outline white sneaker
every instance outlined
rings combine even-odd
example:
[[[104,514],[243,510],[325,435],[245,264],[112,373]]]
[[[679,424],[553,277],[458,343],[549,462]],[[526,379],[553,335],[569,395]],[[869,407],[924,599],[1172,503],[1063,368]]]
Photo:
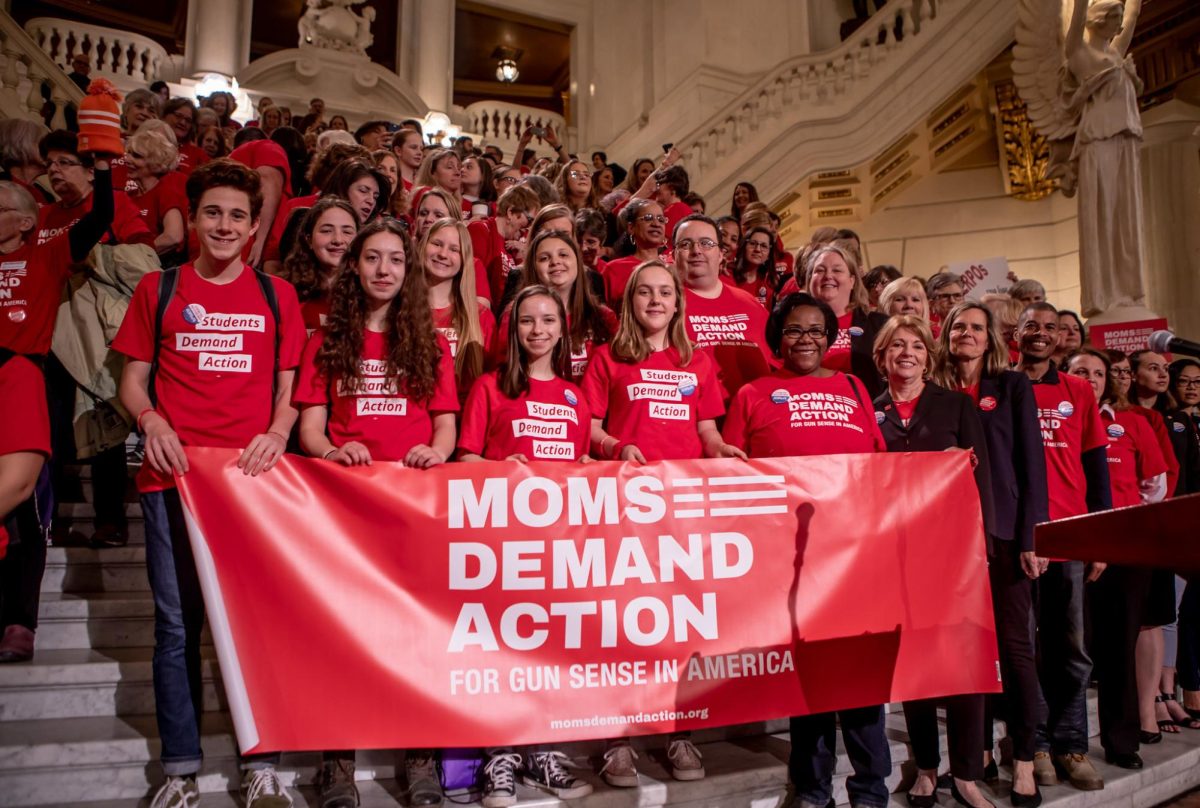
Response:
[[[677,738],[669,743],[667,754],[671,769],[672,776],[677,780],[686,781],[703,779],[705,775],[700,752],[690,740],[683,738]]]
[[[562,752],[552,751],[529,754],[529,764],[521,778],[524,784],[543,790],[563,799],[573,799],[591,794],[593,790],[592,785],[574,776],[568,771],[571,761]]]
[[[634,761],[639,757],[629,743],[619,743],[608,749],[604,754],[605,763],[600,771],[602,777],[610,786],[625,788],[635,788],[639,786],[638,773]]]
[[[194,779],[176,776],[168,776],[167,780],[160,788],[152,800],[150,808],[198,808],[200,797],[197,785]]]
[[[246,770],[243,775],[241,786],[246,808],[292,808],[294,802],[283,785],[275,768],[269,767]]]
[[[485,785],[483,798],[481,802],[483,808],[509,808],[517,803],[515,780],[516,771],[521,764],[521,756],[516,753],[502,753],[492,757],[484,767]]]

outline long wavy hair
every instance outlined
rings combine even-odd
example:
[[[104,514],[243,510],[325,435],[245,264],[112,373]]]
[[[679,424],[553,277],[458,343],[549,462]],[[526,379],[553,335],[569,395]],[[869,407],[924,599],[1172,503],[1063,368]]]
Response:
[[[458,154],[450,149],[437,148],[430,151],[426,154],[419,168],[414,181],[414,188],[419,187],[440,188],[435,179],[435,171],[441,162],[452,157],[456,160],[460,160]],[[459,191],[453,195],[461,211],[462,202],[461,191],[461,185]]]
[[[534,238],[527,251],[525,262],[522,268],[521,289],[542,284],[536,270],[536,255],[541,244],[550,239],[557,239],[566,243],[575,255],[578,276],[572,286],[566,306],[569,322],[570,347],[573,354],[582,349],[589,338],[595,346],[606,343],[612,338],[611,330],[603,315],[603,306],[593,294],[586,276],[586,270],[580,250],[572,234],[562,230],[543,230]]]
[[[451,322],[458,335],[458,342],[455,363],[456,376],[463,383],[472,381],[482,373],[484,358],[484,346],[476,293],[474,259],[471,240],[466,225],[456,219],[442,218],[433,223],[418,243],[413,267],[427,273],[425,257],[432,237],[443,229],[453,229],[459,235],[461,264],[460,269],[451,282]],[[430,281],[426,275],[426,286]]]
[[[331,385],[343,383],[347,389],[356,390],[361,382],[361,363],[367,319],[367,300],[356,268],[367,240],[382,233],[394,235],[402,241],[406,258],[406,270],[400,293],[391,301],[388,311],[388,329],[384,336],[386,351],[386,376],[396,380],[397,388],[418,399],[428,399],[435,389],[441,353],[433,325],[424,273],[413,269],[411,242],[404,227],[394,219],[384,218],[365,225],[359,232],[349,248],[333,287],[325,337],[316,359],[318,369]]]
[[[535,284],[522,289],[517,295],[510,311],[506,362],[498,374],[498,387],[507,398],[516,398],[529,391],[528,358],[519,338],[519,315],[521,303],[533,297],[546,296],[555,302],[562,330],[561,335],[552,352],[551,359],[552,367],[556,375],[568,380],[571,376],[569,340],[561,338],[566,335],[566,312],[561,299],[546,286]]]
[[[326,195],[313,204],[301,221],[296,239],[278,275],[293,285],[301,302],[319,299],[325,296],[329,277],[337,273],[337,267],[329,271],[318,262],[312,246],[312,237],[319,219],[326,211],[336,208],[347,213],[358,230],[358,220],[353,208],[341,197]]]
[[[735,281],[739,283],[744,283],[751,279],[750,272],[753,268],[755,279],[761,278],[767,280],[773,288],[776,283],[776,276],[775,267],[779,257],[777,253],[776,235],[770,228],[762,226],[755,226],[742,236],[739,243],[735,265],[732,269],[732,274]],[[767,257],[761,265],[755,268],[751,267],[747,261],[747,254],[749,247],[749,239],[756,233],[766,235],[769,243]]]
[[[653,351],[641,325],[635,318],[633,301],[641,274],[652,267],[666,270],[672,279],[676,296],[676,310],[667,327],[667,343],[679,353],[681,366],[689,366],[693,353],[693,347],[687,336],[685,325],[685,296],[678,273],[659,260],[650,260],[642,263],[635,269],[625,287],[623,295],[619,325],[610,345],[611,354],[617,360],[630,363],[639,363],[648,358]]]
[[[580,210],[586,208],[597,208],[599,204],[595,186],[589,183],[588,191],[583,201],[577,205],[571,204],[568,186],[569,172],[577,166],[590,173],[591,169],[589,165],[580,160],[572,160],[564,166],[559,175],[554,181],[555,187],[562,202],[570,208],[573,215]]]
[[[951,331],[957,320],[970,310],[977,310],[983,313],[985,318],[988,342],[982,358],[982,375],[988,377],[996,376],[1009,368],[1009,355],[1006,343],[999,330],[999,325],[991,309],[979,302],[968,300],[957,305],[949,311],[942,325],[938,340],[938,349],[931,358],[933,362],[932,380],[941,386],[951,390],[959,389],[961,381],[958,376],[959,366],[951,352]]]

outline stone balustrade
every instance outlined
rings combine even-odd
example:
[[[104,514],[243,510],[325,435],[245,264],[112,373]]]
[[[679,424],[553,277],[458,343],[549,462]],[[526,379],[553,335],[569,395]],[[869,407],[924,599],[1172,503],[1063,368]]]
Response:
[[[514,150],[523,132],[530,127],[553,127],[565,144],[569,141],[564,117],[551,111],[494,100],[487,100],[474,103],[465,108],[464,132],[481,137],[485,143],[497,145],[508,154]],[[530,146],[537,146],[537,140]]]
[[[48,101],[54,104],[54,110],[51,123],[54,128],[64,128],[66,124],[65,112],[68,104],[77,104],[82,98],[82,92],[27,33],[5,12],[0,12],[0,53],[3,59],[0,63],[0,116],[22,118],[42,122],[44,105]]]
[[[51,60],[65,72],[71,71],[70,63],[74,55],[81,52],[87,55],[92,67],[91,77],[109,79],[119,90],[126,91],[147,86],[158,79],[172,79],[173,62],[163,47],[153,40],[137,34],[85,23],[56,18],[39,17],[27,21],[25,30]]]

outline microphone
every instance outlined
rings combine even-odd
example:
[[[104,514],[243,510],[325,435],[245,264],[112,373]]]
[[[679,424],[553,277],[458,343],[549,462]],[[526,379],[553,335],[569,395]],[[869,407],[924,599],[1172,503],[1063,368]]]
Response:
[[[1157,353],[1177,353],[1200,358],[1200,343],[1178,337],[1169,330],[1156,330],[1148,337],[1148,347]]]

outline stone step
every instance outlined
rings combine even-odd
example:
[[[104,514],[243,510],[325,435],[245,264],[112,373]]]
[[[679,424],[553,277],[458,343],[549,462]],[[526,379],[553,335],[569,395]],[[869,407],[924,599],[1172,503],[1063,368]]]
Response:
[[[152,680],[152,648],[80,649],[47,650],[39,647],[33,660],[27,663],[0,665],[0,727],[9,722],[28,722],[40,719],[59,719],[139,716],[154,716],[155,704]],[[205,711],[220,711],[227,707],[215,654],[211,646],[201,648]]]
[[[755,743],[723,742],[701,745],[708,776],[702,781],[684,783],[671,780],[658,760],[644,756],[638,761],[642,784],[639,789],[614,789],[603,784],[591,769],[579,774],[595,786],[594,794],[568,803],[524,786],[518,787],[519,808],[653,808],[660,805],[675,808],[780,808],[787,804],[786,743],[768,737]],[[1200,785],[1200,734],[1190,733],[1141,750],[1147,767],[1138,773],[1105,765],[1100,749],[1094,745],[1090,755],[1107,784],[1101,792],[1080,792],[1065,784],[1043,788],[1044,804],[1053,808],[1150,808]],[[393,808],[404,805],[403,785],[391,777],[378,777],[389,766],[394,769],[398,762],[382,762],[372,753],[358,754],[360,792],[364,808]],[[25,794],[13,793],[10,805],[70,805],[85,808],[147,808],[152,791],[151,787],[136,797],[107,797],[101,801],[17,802]],[[315,792],[304,781],[315,769],[316,755],[312,755],[310,765],[286,770],[284,775],[297,785],[289,790],[298,808],[317,807]],[[230,808],[241,805],[230,791],[211,791],[204,794],[201,808]],[[224,780],[234,783],[238,772],[231,768],[227,771],[207,772],[199,779],[202,786]],[[894,776],[889,808],[905,808],[904,782]],[[1010,782],[1004,780],[995,788],[982,786],[983,793],[992,800],[1007,800]],[[845,805],[844,775],[838,775],[835,802]],[[104,768],[89,766],[94,776],[103,775]],[[948,794],[941,793],[942,805],[953,804]],[[113,777],[100,777],[100,783],[109,783]],[[478,803],[465,803],[478,808]]]
[[[52,547],[48,549],[47,563],[41,589],[43,593],[149,592],[149,583],[146,570],[144,545],[132,545],[124,547],[99,549],[80,547]]]
[[[83,593],[46,592],[42,596],[36,640],[38,650],[85,648],[107,649],[116,648],[149,647],[154,645],[154,605],[149,591],[141,592]],[[206,629],[204,642],[210,642]]]
[[[95,516],[95,508],[91,501],[78,502],[74,501],[64,501],[58,503],[57,516],[61,519],[85,520],[90,522]],[[140,501],[125,502],[124,513],[127,519],[140,521],[143,517]]]

